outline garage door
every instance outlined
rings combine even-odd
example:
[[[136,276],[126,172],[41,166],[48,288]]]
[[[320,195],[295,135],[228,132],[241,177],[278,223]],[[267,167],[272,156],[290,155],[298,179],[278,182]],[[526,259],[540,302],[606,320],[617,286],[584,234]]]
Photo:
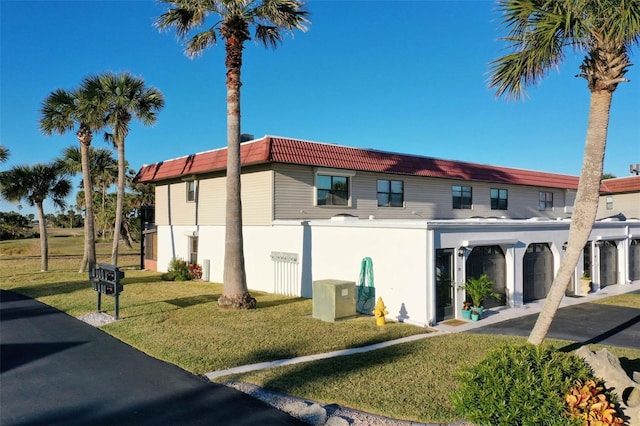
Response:
[[[534,300],[545,298],[550,288],[553,281],[553,255],[548,244],[544,243],[535,243],[528,246],[523,259],[523,299],[524,303]]]
[[[475,277],[479,277],[485,273],[493,282],[493,290],[497,293],[501,295],[500,300],[486,297],[483,303],[486,308],[504,305],[506,304],[506,263],[504,254],[500,246],[495,245],[493,246],[479,246],[473,248],[466,262],[466,278]]]
[[[600,244],[600,289],[608,285],[617,284],[618,278],[618,255],[617,246],[614,241],[602,241]]]
[[[640,239],[635,239],[630,242],[629,256],[630,276],[630,280],[640,280]]]

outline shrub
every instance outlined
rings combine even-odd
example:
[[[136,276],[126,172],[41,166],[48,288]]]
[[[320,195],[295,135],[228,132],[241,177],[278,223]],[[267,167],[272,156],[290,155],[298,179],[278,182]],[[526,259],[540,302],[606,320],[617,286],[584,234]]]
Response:
[[[557,351],[552,347],[543,347],[526,344],[524,345],[503,345],[489,352],[487,357],[474,366],[465,368],[458,373],[459,389],[452,394],[452,401],[457,412],[468,420],[481,425],[581,425],[580,421],[570,416],[567,412],[565,404],[565,396],[578,379],[593,379],[592,371],[583,360],[573,355]]]
[[[175,258],[170,261],[168,271],[167,273],[163,274],[161,278],[168,281],[186,281],[191,279],[188,265],[186,261],[178,258]]]

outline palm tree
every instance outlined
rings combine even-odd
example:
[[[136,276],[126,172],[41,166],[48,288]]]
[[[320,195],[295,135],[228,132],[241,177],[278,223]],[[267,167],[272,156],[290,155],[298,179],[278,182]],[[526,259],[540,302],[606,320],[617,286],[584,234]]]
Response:
[[[223,292],[218,301],[219,306],[224,308],[245,309],[255,307],[255,299],[250,296],[247,285],[243,249],[241,192],[240,183],[240,95],[242,58],[244,43],[251,39],[249,28],[255,26],[255,38],[266,47],[276,47],[283,38],[283,31],[293,32],[296,28],[305,32],[308,12],[303,10],[304,2],[297,0],[212,0],[207,1],[191,0],[160,0],[172,6],[156,20],[156,24],[159,29],[174,28],[180,38],[187,40],[186,54],[191,57],[201,54],[204,50],[217,43],[217,32],[225,41],[225,54],[227,97],[227,146],[225,245],[223,284]],[[211,13],[217,17],[213,25],[189,38],[191,31],[201,28]]]
[[[41,107],[40,128],[47,136],[56,133],[62,135],[69,131],[75,131],[77,139],[80,143],[81,164],[85,194],[85,246],[84,255],[79,272],[83,272],[88,268],[91,274],[96,263],[95,240],[92,186],[90,172],[89,149],[93,136],[93,132],[103,127],[102,115],[98,107],[91,103],[95,96],[95,88],[90,86],[85,78],[80,88],[73,91],[58,89],[53,92],[46,98]]]
[[[157,112],[164,107],[164,97],[158,89],[151,87],[146,87],[143,79],[135,77],[127,73],[120,74],[107,73],[89,78],[92,86],[101,87],[95,103],[100,103],[105,115],[105,123],[112,131],[106,134],[106,140],[111,141],[118,151],[118,171],[116,208],[111,263],[117,266],[118,250],[118,245],[120,237],[122,224],[122,217],[126,179],[125,140],[129,130],[129,125],[132,119],[137,119],[144,125],[150,125],[155,123],[157,119]]]
[[[6,162],[8,159],[10,153],[9,149],[1,145],[0,146],[0,163]]]
[[[597,211],[612,96],[619,83],[626,82],[625,75],[631,63],[628,55],[632,46],[637,45],[640,37],[640,0],[603,1],[599,0],[563,0],[553,1],[531,0],[502,0],[499,5],[508,34],[505,39],[514,51],[492,62],[490,86],[496,90],[498,96],[504,95],[515,98],[524,97],[528,86],[535,85],[548,71],[561,63],[565,58],[565,49],[585,53],[579,76],[586,79],[588,88],[591,93],[589,116],[583,162],[570,228],[567,249],[535,325],[528,339],[530,343],[539,345],[546,335],[576,266],[583,248],[588,240]]]
[[[105,236],[107,227],[112,227],[113,223],[105,221],[105,212],[106,208],[107,192],[110,187],[117,182],[118,174],[118,162],[113,156],[113,152],[105,148],[94,149],[93,147],[88,147],[90,177],[93,185],[92,191],[98,193],[100,197],[99,204],[100,211],[97,213],[94,227],[99,226],[102,230],[101,234]],[[66,148],[63,152],[63,156],[55,161],[66,173],[73,175],[82,172],[81,156],[81,152],[78,147],[72,146]],[[96,208],[95,197],[94,198],[94,212]],[[81,189],[83,185],[81,182]],[[84,197],[82,201],[84,204]]]
[[[3,197],[10,201],[25,201],[31,206],[36,206],[38,214],[41,248],[41,271],[48,271],[48,243],[45,217],[43,203],[46,198],[51,198],[55,206],[62,209],[66,208],[65,197],[71,192],[71,183],[54,164],[36,164],[32,166],[26,165],[16,166],[5,172],[0,173],[0,190]]]

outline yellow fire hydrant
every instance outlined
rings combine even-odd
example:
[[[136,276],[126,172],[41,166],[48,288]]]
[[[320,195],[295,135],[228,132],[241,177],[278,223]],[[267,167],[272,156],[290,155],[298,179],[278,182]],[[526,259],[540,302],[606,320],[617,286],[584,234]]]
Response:
[[[388,314],[388,313],[381,297],[378,297],[373,313],[376,318],[376,322],[377,326],[384,326],[385,324],[385,315]]]

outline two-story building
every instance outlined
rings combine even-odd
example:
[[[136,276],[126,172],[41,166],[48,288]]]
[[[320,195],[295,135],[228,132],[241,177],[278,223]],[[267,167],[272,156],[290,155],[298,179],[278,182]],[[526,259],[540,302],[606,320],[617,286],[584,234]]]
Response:
[[[241,144],[242,193],[246,270],[250,289],[312,298],[312,281],[323,279],[359,280],[363,258],[372,260],[376,295],[383,297],[392,318],[420,325],[457,317],[464,295],[455,289],[469,277],[487,273],[494,282],[494,289],[503,296],[497,304],[516,306],[545,297],[564,252],[578,179],[572,176],[393,153],[277,137],[267,136]],[[224,230],[226,147],[145,166],[138,172],[137,181],[156,184],[155,231],[147,233],[147,268],[164,271],[175,256],[202,264],[206,281],[221,281],[224,252]],[[597,222],[568,292],[580,293],[576,278],[588,269],[596,288],[640,281],[640,220]]]

